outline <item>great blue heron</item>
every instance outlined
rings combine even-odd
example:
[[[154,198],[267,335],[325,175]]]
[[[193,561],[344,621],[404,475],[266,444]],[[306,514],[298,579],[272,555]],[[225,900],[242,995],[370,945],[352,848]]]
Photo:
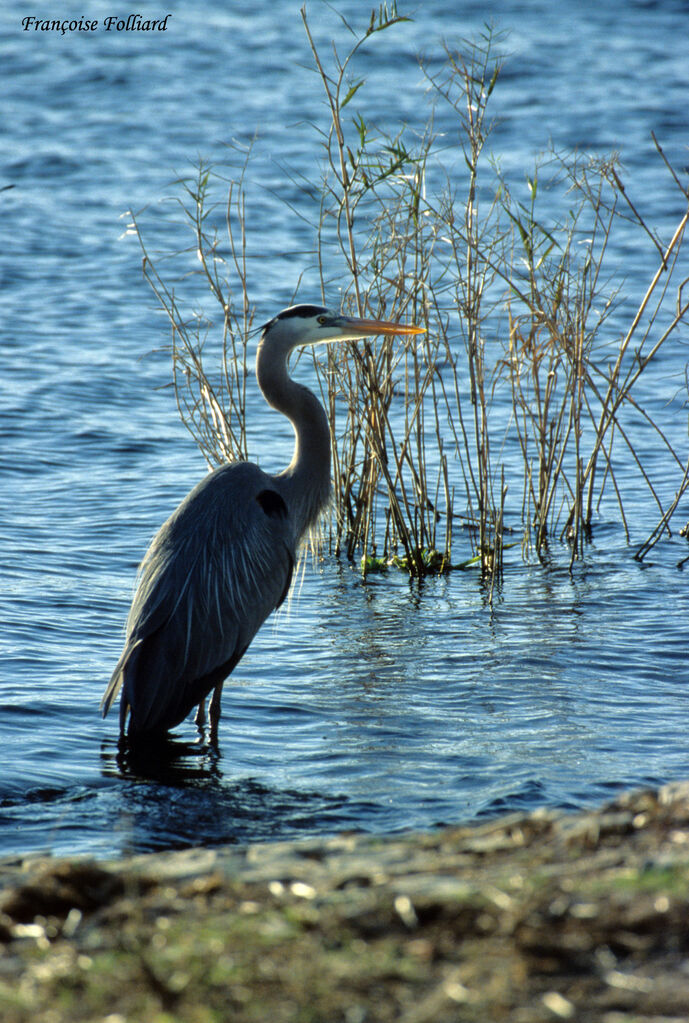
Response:
[[[382,334],[421,334],[420,327],[343,316],[321,306],[299,305],[283,310],[263,327],[256,358],[256,379],[267,402],[290,419],[296,435],[293,459],[283,472],[271,476],[250,462],[225,464],[208,474],[187,496],[157,533],[142,563],[138,586],[127,621],[125,646],[100,704],[105,717],[121,688],[120,731],[123,736],[129,712],[128,736],[164,732],[181,722],[197,706],[197,725],[205,724],[205,698],[213,691],[210,709],[211,736],[217,734],[223,682],[239,662],[264,620],[283,602],[288,592],[299,542],[326,507],[330,493],[330,430],[325,412],[313,393],[288,377],[287,358],[295,347]]]

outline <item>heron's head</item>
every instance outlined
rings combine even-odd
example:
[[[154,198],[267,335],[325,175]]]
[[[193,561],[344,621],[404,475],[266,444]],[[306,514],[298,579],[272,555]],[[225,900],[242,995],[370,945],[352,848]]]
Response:
[[[286,353],[296,347],[313,344],[343,340],[352,340],[378,335],[423,334],[423,328],[413,326],[373,319],[363,319],[343,315],[321,306],[301,304],[290,307],[281,312],[262,328],[262,343],[273,344],[284,349]]]

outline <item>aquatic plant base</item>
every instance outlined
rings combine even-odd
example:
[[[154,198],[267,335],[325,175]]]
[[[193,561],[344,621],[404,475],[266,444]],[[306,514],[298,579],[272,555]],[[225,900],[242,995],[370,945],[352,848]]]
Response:
[[[382,1021],[416,1023],[468,1020],[597,1021],[685,1020],[689,1006],[689,782],[625,795],[601,810],[567,815],[544,811],[509,817],[474,826],[384,838],[350,834],[325,840],[163,853],[110,862],[38,859],[0,863],[0,941],[4,942],[0,987],[4,1023],[93,1020],[205,1021]]]

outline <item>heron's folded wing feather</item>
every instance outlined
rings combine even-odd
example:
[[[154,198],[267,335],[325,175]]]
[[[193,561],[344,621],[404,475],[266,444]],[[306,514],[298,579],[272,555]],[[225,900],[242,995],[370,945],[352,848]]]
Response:
[[[138,587],[129,618],[127,644],[103,700],[106,712],[122,683],[132,714],[132,722],[139,731],[173,726],[207,694],[198,690],[203,680],[225,665],[236,663],[267,616],[284,598],[292,574],[294,540],[287,515],[267,514],[258,499],[269,479],[254,466],[244,464],[217,470],[199,485],[160,529],[142,565]]]

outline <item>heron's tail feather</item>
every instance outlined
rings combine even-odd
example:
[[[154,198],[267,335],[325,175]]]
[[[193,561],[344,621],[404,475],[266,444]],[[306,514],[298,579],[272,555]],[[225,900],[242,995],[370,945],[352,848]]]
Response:
[[[115,671],[112,676],[103,696],[100,703],[100,708],[103,718],[106,717],[121,688],[122,682],[122,675],[121,671]]]
[[[141,641],[139,640],[134,644],[126,646],[115,668],[101,700],[100,705],[100,709],[102,713],[102,717],[105,718],[118,695],[120,691],[123,681],[125,669],[133,653],[139,645]]]

